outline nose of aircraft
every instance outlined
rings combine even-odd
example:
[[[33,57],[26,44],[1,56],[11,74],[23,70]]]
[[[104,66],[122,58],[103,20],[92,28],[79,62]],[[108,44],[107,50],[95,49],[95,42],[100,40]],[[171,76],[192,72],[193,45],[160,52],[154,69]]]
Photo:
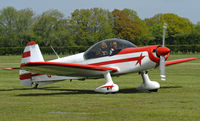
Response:
[[[170,49],[166,47],[159,47],[157,50],[157,54],[158,56],[167,55],[170,51]]]

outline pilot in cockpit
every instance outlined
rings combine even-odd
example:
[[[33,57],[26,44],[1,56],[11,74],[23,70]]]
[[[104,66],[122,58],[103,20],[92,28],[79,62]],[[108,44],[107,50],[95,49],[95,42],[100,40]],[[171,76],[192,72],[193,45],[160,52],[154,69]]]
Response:
[[[98,57],[107,56],[108,55],[108,51],[107,44],[104,42],[102,42],[100,48],[96,53],[96,54]]]
[[[110,50],[110,55],[114,55],[118,53],[121,49],[119,49],[116,41],[113,41],[112,44],[112,48]]]

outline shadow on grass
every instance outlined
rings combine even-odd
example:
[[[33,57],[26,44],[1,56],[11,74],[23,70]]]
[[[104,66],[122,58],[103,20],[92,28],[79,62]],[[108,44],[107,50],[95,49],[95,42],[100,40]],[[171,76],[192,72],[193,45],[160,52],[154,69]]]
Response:
[[[159,88],[164,89],[177,88],[182,88],[182,86],[164,86]]]
[[[67,95],[82,94],[104,94],[102,93],[98,93],[93,91],[95,90],[87,90],[71,89],[60,89],[57,87],[44,87],[42,88],[35,89],[31,88],[24,88],[18,89],[20,88],[12,89],[0,89],[0,91],[10,91],[25,90],[23,91],[28,90],[39,90],[54,91],[54,92],[44,93],[36,93],[20,94],[15,96],[42,96],[57,95]],[[135,88],[128,88],[126,89],[120,89],[118,93],[117,91],[117,94],[129,94],[133,93],[131,94],[138,93],[152,93],[146,90],[138,90]],[[161,89],[177,88],[183,88],[180,86],[164,86],[166,87],[161,87]],[[55,92],[56,91],[60,91],[59,92]],[[61,90],[63,92],[60,92]]]
[[[55,91],[63,91],[63,92],[43,93],[36,93],[22,94],[16,95],[19,96],[41,96],[56,95],[67,95],[82,94],[102,94],[106,95],[103,93],[94,92],[94,90],[86,90],[70,89],[63,89],[47,88],[38,88],[38,90],[42,90]],[[139,90],[138,90],[135,88],[131,88],[129,89],[120,89],[119,92],[115,93],[107,93],[110,94],[119,94],[117,93],[121,94],[136,93],[149,93],[149,91]]]
[[[14,88],[12,89],[0,89],[0,91],[14,91],[27,90],[37,90],[33,88]],[[58,87],[54,87],[56,86],[52,87],[44,87],[41,89],[52,88],[60,88]]]
[[[95,90],[85,90],[71,89],[45,89],[41,88],[38,90],[44,90],[55,91],[60,91],[58,92],[41,93],[35,93],[23,94],[15,95],[18,96],[43,96],[58,95],[67,95],[82,94],[100,94],[93,91]],[[60,92],[61,91],[63,92]]]
[[[13,88],[15,89],[0,89],[0,91],[11,91],[24,90],[34,90],[31,88],[19,88],[21,89],[17,88]]]

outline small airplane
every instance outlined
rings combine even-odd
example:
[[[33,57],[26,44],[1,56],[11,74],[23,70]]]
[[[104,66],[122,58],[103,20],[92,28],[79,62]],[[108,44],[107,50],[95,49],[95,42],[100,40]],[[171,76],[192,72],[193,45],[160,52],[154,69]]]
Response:
[[[156,92],[160,88],[160,84],[155,81],[151,81],[147,73],[160,65],[160,72],[161,80],[165,80],[165,66],[179,63],[194,60],[198,58],[189,58],[169,61],[165,62],[169,56],[170,49],[164,46],[164,34],[163,36],[163,42],[162,46],[158,45],[139,47],[130,42],[126,40],[115,38],[103,40],[97,43],[90,47],[87,51],[73,55],[68,56],[48,61],[44,61],[44,60],[38,45],[36,42],[32,41],[27,44],[22,55],[21,65],[20,67],[6,68],[4,70],[20,69],[19,73],[19,77],[22,85],[31,87],[35,84],[35,88],[44,85],[54,83],[59,81],[76,79],[77,80],[105,78],[106,83],[96,88],[94,92],[107,93],[113,93],[119,91],[119,86],[113,82],[112,77],[129,73],[138,73],[142,75],[143,83],[136,89],[141,90],[147,90]]]

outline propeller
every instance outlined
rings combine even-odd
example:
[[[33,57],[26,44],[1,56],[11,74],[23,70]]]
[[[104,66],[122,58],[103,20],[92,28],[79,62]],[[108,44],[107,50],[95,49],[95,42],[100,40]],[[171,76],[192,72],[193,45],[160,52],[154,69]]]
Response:
[[[160,57],[160,72],[161,80],[165,81],[166,80],[165,71],[165,55],[167,55],[169,53],[170,49],[166,48],[165,45],[165,35],[167,27],[167,25],[168,24],[164,23],[163,28],[163,36],[162,47],[158,48],[157,53]]]
[[[160,56],[160,74],[161,80],[165,81],[166,80],[165,69],[165,56]]]

